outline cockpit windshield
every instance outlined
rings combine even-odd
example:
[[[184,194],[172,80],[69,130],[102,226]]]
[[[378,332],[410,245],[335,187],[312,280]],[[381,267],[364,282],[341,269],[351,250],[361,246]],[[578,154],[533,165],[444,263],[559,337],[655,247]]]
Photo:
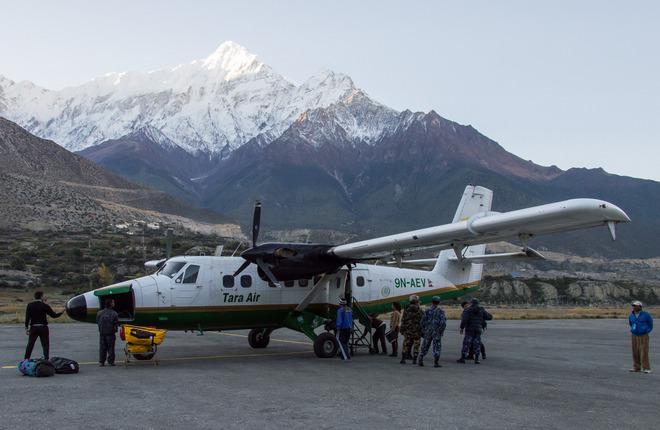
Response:
[[[186,263],[184,262],[176,262],[168,261],[157,274],[162,275],[169,276],[167,277],[173,278],[180,270]]]

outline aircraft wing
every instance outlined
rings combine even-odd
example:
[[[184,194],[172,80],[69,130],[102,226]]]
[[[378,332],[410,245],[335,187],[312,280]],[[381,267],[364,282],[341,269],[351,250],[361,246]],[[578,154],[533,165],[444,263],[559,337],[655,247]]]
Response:
[[[328,252],[338,257],[357,260],[380,258],[393,255],[403,255],[414,249],[432,246],[441,249],[453,248],[459,256],[461,250],[468,246],[508,240],[518,237],[525,243],[530,237],[607,225],[614,240],[615,223],[631,221],[625,212],[609,202],[593,199],[573,199],[554,203],[501,213],[491,212],[481,212],[453,223],[381,237],[332,247]]]

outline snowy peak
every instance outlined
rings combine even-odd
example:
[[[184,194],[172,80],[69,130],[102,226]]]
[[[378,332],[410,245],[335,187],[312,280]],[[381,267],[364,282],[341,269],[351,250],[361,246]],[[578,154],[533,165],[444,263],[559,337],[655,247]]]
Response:
[[[223,43],[210,55],[204,59],[192,63],[200,63],[205,68],[209,70],[220,69],[225,73],[227,81],[242,75],[254,73],[260,71],[264,64],[256,58],[258,57],[251,53],[244,47],[231,41],[228,41]]]
[[[7,79],[0,79],[0,112],[38,136],[54,140],[69,150],[77,151],[142,130],[148,130],[161,145],[176,145],[190,153],[227,154],[254,138],[264,145],[279,137],[302,113],[343,103],[349,103],[338,110],[352,106],[359,111],[359,106],[365,106],[363,115],[369,114],[370,105],[384,111],[389,109],[378,104],[357,88],[349,75],[326,70],[314,75],[298,86],[278,74],[244,47],[234,42],[224,42],[208,57],[166,69],[148,72],[134,71],[107,74],[80,85],[56,91],[47,90],[26,82],[16,83]],[[361,124],[369,118],[353,119],[356,112],[337,112],[340,127],[344,128],[350,138],[372,138],[383,127],[378,123],[368,131]]]

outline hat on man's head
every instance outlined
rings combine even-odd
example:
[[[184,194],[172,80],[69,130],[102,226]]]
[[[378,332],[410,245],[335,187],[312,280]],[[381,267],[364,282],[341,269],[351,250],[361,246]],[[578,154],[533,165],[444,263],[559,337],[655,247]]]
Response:
[[[471,301],[471,303],[476,304],[480,303],[478,302],[480,301],[476,298],[472,298]]]
[[[435,303],[439,303],[440,301],[440,297],[438,296],[433,296],[432,298],[432,302]]]
[[[641,302],[637,300],[636,300],[631,303],[632,306],[638,306],[642,307],[643,306]]]
[[[410,302],[413,303],[419,302],[419,298],[418,296],[413,294],[413,295],[410,296],[409,299]]]

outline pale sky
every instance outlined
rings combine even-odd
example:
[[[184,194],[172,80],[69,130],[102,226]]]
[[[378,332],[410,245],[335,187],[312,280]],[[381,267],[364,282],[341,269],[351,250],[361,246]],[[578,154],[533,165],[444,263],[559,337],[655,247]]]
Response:
[[[555,164],[564,169],[571,167],[602,167],[611,173],[660,180],[660,1],[458,1],[452,2],[320,1],[123,1],[101,2],[79,1],[1,1],[0,8],[0,74],[15,80],[29,80],[52,90],[77,84],[111,71],[160,69],[207,56],[222,42],[229,39],[241,44],[296,84],[323,68],[346,73],[373,98],[396,109],[434,110],[448,119],[473,126],[515,154],[543,165]]]

